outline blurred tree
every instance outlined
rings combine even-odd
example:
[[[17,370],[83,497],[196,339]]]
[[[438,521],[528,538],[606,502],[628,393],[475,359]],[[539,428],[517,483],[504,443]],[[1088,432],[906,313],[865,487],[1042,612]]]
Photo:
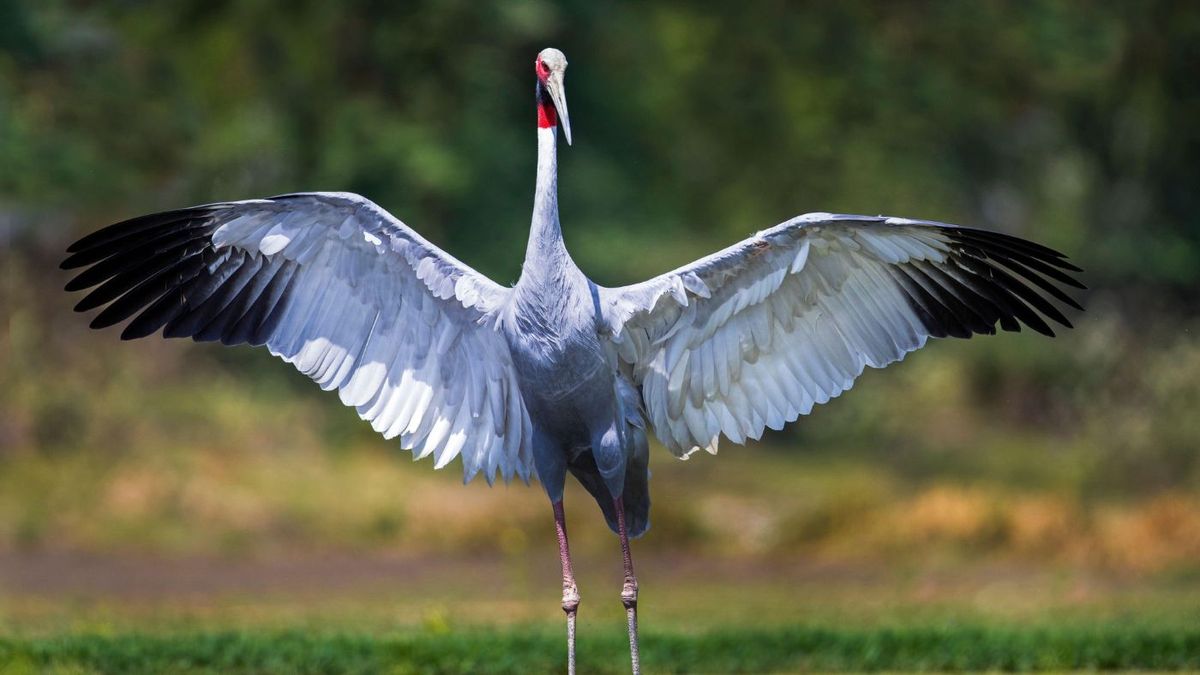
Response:
[[[275,3],[249,1],[154,4],[3,3],[0,8],[0,88],[5,166],[0,191],[11,210],[55,208],[56,222],[79,230],[114,217],[178,204],[301,189],[346,189],[366,193],[485,270],[504,278],[515,277],[527,218],[533,154],[527,97],[529,56],[544,43],[562,46],[573,61],[570,83],[580,142],[564,159],[563,201],[570,235],[585,264],[611,282],[642,276],[805,210],[822,209],[912,214],[1022,232],[1078,253],[1098,286],[1167,289],[1186,301],[1200,271],[1200,123],[1200,13],[1192,4],[1167,1],[1096,6],[1057,2],[762,3],[702,9],[671,1],[648,7],[575,2]],[[44,225],[30,217],[16,227]]]
[[[351,190],[370,197],[467,262],[505,283],[516,279],[526,237],[534,169],[531,58],[544,45],[560,46],[572,61],[567,80],[577,144],[562,155],[561,199],[567,240],[582,267],[602,283],[623,283],[665,270],[801,212],[817,210],[901,214],[1022,233],[1068,252],[1088,271],[1090,329],[1070,345],[1023,339],[996,340],[985,350],[939,346],[936,367],[872,384],[800,427],[810,440],[846,438],[904,458],[905,443],[938,444],[914,430],[931,419],[897,420],[888,405],[897,395],[926,396],[926,409],[980,423],[995,416],[1063,435],[1073,430],[1106,449],[1095,457],[1169,455],[1172,471],[1133,471],[1154,486],[1200,480],[1193,432],[1141,434],[1137,423],[1160,424],[1157,402],[1187,388],[1185,377],[1164,390],[1145,379],[1172,366],[1155,359],[1157,340],[1195,318],[1200,252],[1200,4],[1162,0],[1139,2],[761,2],[701,7],[681,2],[630,4],[585,1],[295,2],[184,0],[172,3],[0,0],[0,244],[0,295],[9,330],[0,334],[0,399],[13,413],[0,426],[0,438],[32,438],[23,429],[48,428],[87,380],[123,369],[89,362],[78,317],[68,317],[55,266],[64,243],[87,229],[157,209],[300,190]],[[249,366],[262,378],[292,378],[268,358],[211,351],[205,364]],[[53,396],[18,398],[49,379],[68,389]],[[1117,434],[1105,413],[1132,409]],[[370,434],[348,411],[336,423]],[[1192,354],[1190,337],[1173,353]],[[113,350],[113,359],[141,357]]]

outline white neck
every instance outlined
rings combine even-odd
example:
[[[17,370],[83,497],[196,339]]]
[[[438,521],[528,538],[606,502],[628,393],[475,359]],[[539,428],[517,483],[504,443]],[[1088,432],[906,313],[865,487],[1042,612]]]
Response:
[[[550,265],[561,264],[567,256],[559,219],[557,195],[557,176],[556,127],[537,128],[538,150],[536,184],[531,228],[522,276],[537,272],[545,272]]]

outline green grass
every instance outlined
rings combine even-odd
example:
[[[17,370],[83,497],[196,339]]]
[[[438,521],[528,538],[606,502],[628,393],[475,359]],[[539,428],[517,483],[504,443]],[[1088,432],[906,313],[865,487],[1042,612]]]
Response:
[[[285,564],[228,560],[200,565],[188,560],[89,557],[80,563],[44,556],[7,559],[8,586],[0,600],[0,673],[354,673],[561,672],[564,659],[562,616],[558,608],[557,565],[548,555],[521,566],[502,558],[309,561],[294,557]],[[641,561],[643,653],[648,672],[715,672],[1200,669],[1200,592],[1193,577],[1146,579],[996,565],[917,570],[821,565],[783,558],[772,563],[712,559],[690,566],[683,557],[646,555]],[[610,559],[584,557],[578,570],[585,603],[579,628],[581,672],[628,672],[623,612],[616,598],[620,568]],[[204,574],[215,574],[229,583],[196,585]],[[129,576],[141,580],[135,589],[115,582]]]
[[[827,626],[800,626],[712,631],[694,634],[648,631],[643,634],[643,662],[648,672],[746,672],[918,670],[922,671],[1110,669],[1166,670],[1200,668],[1200,627],[1188,628],[1109,624],[1026,628],[955,624],[906,627],[846,628]],[[0,640],[0,672],[197,673],[520,673],[561,671],[565,661],[562,635],[540,626],[450,633],[423,632],[394,636],[374,636],[360,633],[308,634],[297,632],[226,632],[168,635],[140,634],[102,635],[88,634],[41,638]],[[613,630],[582,636],[579,656],[584,672],[628,672],[625,636]]]

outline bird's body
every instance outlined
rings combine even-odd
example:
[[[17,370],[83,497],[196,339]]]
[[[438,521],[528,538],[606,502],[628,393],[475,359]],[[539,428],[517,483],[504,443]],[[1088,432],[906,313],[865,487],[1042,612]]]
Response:
[[[553,506],[563,573],[563,608],[567,612],[570,670],[574,668],[574,623],[579,601],[568,550],[562,498],[567,473],[575,477],[595,499],[621,542],[625,574],[621,598],[627,609],[634,671],[639,670],[636,631],[637,586],[627,540],[649,527],[649,434],[680,458],[700,448],[715,453],[721,436],[739,444],[792,421],[847,390],[866,366],[884,367],[933,338],[1029,328],[1053,336],[1043,316],[1069,326],[1066,318],[1044,295],[1078,308],[1059,286],[1081,287],[1064,255],[1012,236],[927,221],[820,213],[799,216],[689,265],[630,287],[604,288],[592,283],[572,260],[563,241],[557,202],[557,128],[571,138],[562,80],[566,62],[560,51],[547,49],[537,58],[538,165],[531,230],[521,277],[512,288],[502,287],[448,255],[371,201],[349,193],[301,193],[266,199],[216,203],[135,218],[91,234],[72,245],[64,268],[88,267],[67,285],[69,291],[97,286],[75,308],[81,312],[108,304],[91,324],[99,328],[132,318],[121,337],[166,336],[262,345],[341,397],[379,432],[442,467],[461,457],[465,478],[538,478]]]
[[[536,474],[552,502],[562,500],[566,473],[573,473],[597,500],[615,532],[618,526],[611,499],[623,497],[630,522],[629,537],[640,536],[648,526],[649,495],[646,490],[648,477],[645,426],[634,385],[617,369],[614,351],[603,343],[598,331],[602,318],[592,311],[554,312],[557,308],[514,302],[505,330],[532,425],[531,448]],[[540,330],[548,313],[560,319],[547,331]],[[579,296],[564,294],[561,300],[576,300]],[[560,299],[549,299],[548,304],[560,304]]]
[[[596,498],[613,530],[618,529],[612,499],[625,495],[631,521],[630,536],[642,535],[648,525],[649,496],[646,492],[648,458],[634,457],[647,447],[641,410],[636,399],[636,386],[620,368],[614,347],[606,338],[607,325],[599,299],[600,289],[575,265],[563,241],[556,200],[556,134],[553,128],[538,128],[539,156],[533,220],[523,271],[501,313],[503,327],[532,426],[532,455],[539,480],[554,503],[562,498],[566,473],[571,471]],[[626,468],[633,457],[633,470],[640,472],[625,489]]]

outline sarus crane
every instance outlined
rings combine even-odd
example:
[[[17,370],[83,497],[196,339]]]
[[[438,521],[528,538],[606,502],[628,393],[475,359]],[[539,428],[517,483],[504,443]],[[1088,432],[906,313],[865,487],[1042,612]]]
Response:
[[[596,285],[576,266],[563,242],[557,200],[557,129],[571,142],[562,52],[550,47],[536,56],[537,165],[531,229],[521,274],[513,287],[501,286],[451,256],[365,197],[350,193],[316,192],[209,204],[134,218],[97,231],[70,245],[63,269],[85,268],[65,286],[69,292],[94,287],[74,308],[83,312],[107,305],[90,324],[100,329],[131,318],[120,336],[127,340],[155,334],[266,347],[352,407],[381,434],[441,468],[461,457],[465,482],[476,476],[540,481],[552,506],[562,571],[562,607],[567,617],[568,671],[575,668],[575,625],[580,596],[573,575],[562,499],[568,472],[594,497],[620,544],[625,575],[620,598],[626,609],[633,672],[638,673],[637,584],[628,541],[649,528],[649,433],[679,459],[701,449],[715,454],[721,436],[738,445],[784,426],[850,388],[866,366],[882,368],[936,338],[1021,330],[1021,325],[1053,337],[1048,320],[1071,327],[1052,300],[1082,310],[1063,287],[1084,288],[1063,253],[1011,235],[907,218],[816,213],[798,216],[688,265],[638,284],[613,289]]]

